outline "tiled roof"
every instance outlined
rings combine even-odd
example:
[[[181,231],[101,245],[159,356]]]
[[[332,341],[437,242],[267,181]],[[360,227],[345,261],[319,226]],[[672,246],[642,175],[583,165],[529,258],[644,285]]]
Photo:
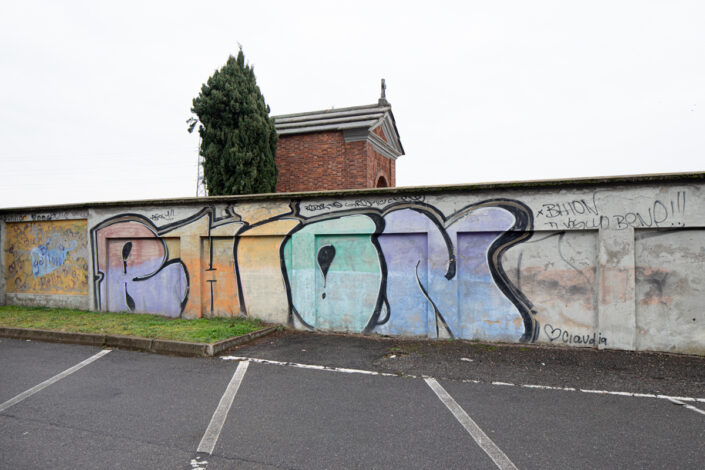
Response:
[[[279,135],[306,132],[314,132],[328,130],[340,130],[363,127],[372,128],[384,118],[386,113],[391,112],[391,106],[367,105],[352,107],[274,116],[275,126]]]
[[[385,129],[385,134],[390,141],[389,145],[395,148],[395,154],[403,155],[404,151],[400,141],[394,118],[389,104],[373,104],[368,105],[308,112],[274,116],[275,127],[279,135],[296,134],[336,130],[343,131],[355,129],[364,129],[371,130],[386,122]]]

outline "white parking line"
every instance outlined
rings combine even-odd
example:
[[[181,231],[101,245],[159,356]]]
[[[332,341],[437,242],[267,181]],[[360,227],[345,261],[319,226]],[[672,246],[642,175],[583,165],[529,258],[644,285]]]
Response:
[[[425,381],[441,401],[451,412],[459,422],[463,426],[473,439],[501,470],[517,470],[517,468],[501,449],[489,438],[467,413],[448,393],[434,378],[424,378]]]
[[[68,369],[23,392],[0,405],[0,412],[2,412],[14,405],[60,380],[102,357],[110,352],[112,350],[105,349]]]
[[[677,400],[685,402],[698,402],[705,403],[705,398],[685,397],[633,392],[601,390],[583,389],[577,389],[573,387],[565,387],[530,384],[517,384],[505,382],[494,381],[489,384],[496,386],[515,386],[532,389],[577,392],[592,394],[611,395],[639,398],[654,398],[668,400]],[[382,372],[317,365],[278,361],[240,356],[222,356],[221,360],[243,361],[247,361],[265,364],[323,371],[391,377],[418,378],[429,378],[428,376],[402,375]],[[486,383],[478,380],[467,380],[460,380],[460,382],[477,384]]]
[[[689,405],[677,399],[673,398],[668,398],[668,400],[675,404],[682,406],[687,409],[697,412],[697,413],[705,415],[705,411],[691,405]]]
[[[222,397],[199,444],[197,452],[211,455],[215,446],[232,404],[249,364],[249,361],[241,361],[238,366]]]
[[[263,364],[286,366],[297,368],[316,370],[320,370],[337,372],[355,374],[372,375],[394,377],[399,376],[396,374],[356,369],[342,368],[318,365],[305,364],[290,362],[286,362],[262,359],[237,356],[224,356],[220,358],[224,360],[243,361],[248,361]],[[405,376],[408,377],[417,378],[413,376]]]

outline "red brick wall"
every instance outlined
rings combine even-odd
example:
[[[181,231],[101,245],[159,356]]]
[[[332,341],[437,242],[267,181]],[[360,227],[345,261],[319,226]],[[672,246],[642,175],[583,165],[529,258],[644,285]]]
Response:
[[[340,186],[336,187],[326,188],[327,189],[355,189],[368,187],[366,184],[368,160],[367,153],[367,141],[356,141],[345,143],[345,159],[347,163],[345,170],[345,174],[341,176],[342,182]]]
[[[372,130],[373,134],[374,133],[381,138],[386,142],[388,142],[388,141],[382,129],[382,126],[380,125]]]
[[[394,186],[394,162],[377,153],[367,141],[345,142],[341,131],[330,131],[328,132],[310,133],[280,136],[277,145],[276,163],[279,173],[276,192],[315,191],[322,190],[370,188],[375,187],[379,171],[383,172],[390,186]]]
[[[343,183],[342,178],[345,162],[345,143],[340,132],[323,132],[315,133],[279,136],[276,159],[278,171],[277,192],[308,191],[327,189],[331,185],[335,187]]]
[[[374,156],[373,160],[376,168],[375,173],[377,176],[374,180],[373,187],[376,187],[377,180],[380,174],[384,175],[385,179],[390,187],[395,187],[396,184],[395,179],[395,161],[387,158],[374,151],[372,146],[369,147]],[[385,142],[389,142],[382,129],[382,126],[377,126],[372,132],[383,139]]]
[[[375,151],[371,143],[367,143],[369,157],[368,162],[366,187],[371,188],[375,187],[380,176],[383,176],[387,183],[388,187],[394,187],[394,167],[395,163],[394,160],[387,158]]]

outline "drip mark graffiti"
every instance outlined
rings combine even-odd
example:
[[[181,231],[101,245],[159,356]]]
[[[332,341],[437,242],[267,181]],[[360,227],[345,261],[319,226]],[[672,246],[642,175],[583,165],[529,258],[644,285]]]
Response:
[[[327,274],[335,256],[335,247],[332,245],[328,245],[320,247],[317,257],[317,261],[322,273],[324,281],[323,287],[325,290],[326,284]],[[324,291],[321,298],[325,299],[326,295]]]
[[[214,313],[214,284],[218,281],[213,279],[210,279],[205,282],[208,282],[210,289],[210,311],[211,317]]]
[[[123,245],[122,252],[123,270],[123,274],[127,274],[127,258],[128,258],[132,248],[132,242],[128,242]]]

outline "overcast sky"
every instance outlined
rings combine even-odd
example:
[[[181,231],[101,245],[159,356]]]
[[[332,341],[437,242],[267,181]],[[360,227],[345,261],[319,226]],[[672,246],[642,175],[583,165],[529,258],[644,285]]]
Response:
[[[543,1],[385,2],[381,1],[185,2],[166,1],[60,2],[4,2],[0,16],[0,208],[76,202],[195,196],[198,136],[186,133],[191,103],[208,77],[242,46],[273,115],[376,103],[383,76],[406,154],[397,160],[397,186],[404,186],[705,170],[705,1]]]

